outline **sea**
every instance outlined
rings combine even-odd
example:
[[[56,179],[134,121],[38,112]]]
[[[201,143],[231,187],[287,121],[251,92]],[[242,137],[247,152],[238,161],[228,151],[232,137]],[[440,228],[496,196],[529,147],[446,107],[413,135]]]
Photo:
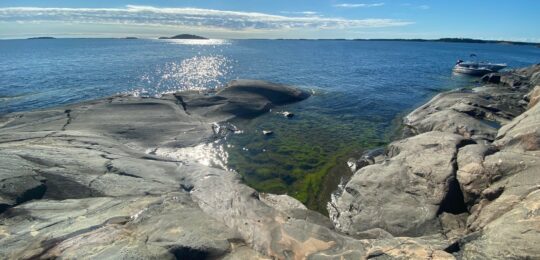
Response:
[[[478,85],[478,78],[452,74],[452,68],[457,59],[468,59],[473,52],[482,60],[505,63],[512,69],[540,63],[540,47],[518,45],[430,42],[329,40],[219,40],[95,39],[44,39],[39,40],[0,40],[0,114],[48,108],[120,94],[148,97],[159,97],[163,94],[186,90],[210,90],[223,87],[232,79],[257,79],[297,86],[313,94],[309,99],[295,104],[273,108],[271,112],[252,120],[237,120],[231,123],[239,130],[208,146],[193,150],[194,157],[204,163],[238,172],[246,183],[260,191],[292,195],[311,208],[323,212],[328,195],[347,174],[346,160],[367,150],[383,146],[394,139],[399,129],[402,116],[438,93],[457,88],[470,88]],[[284,111],[294,113],[295,117],[287,118],[282,115]],[[274,131],[271,136],[262,135],[263,130]]]

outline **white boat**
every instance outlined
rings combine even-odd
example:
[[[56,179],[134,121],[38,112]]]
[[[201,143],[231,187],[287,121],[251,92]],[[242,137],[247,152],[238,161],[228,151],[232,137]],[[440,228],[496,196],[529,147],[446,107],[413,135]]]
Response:
[[[454,72],[464,74],[476,76],[481,76],[490,73],[497,72],[507,67],[507,65],[503,63],[499,63],[479,62],[478,60],[474,61],[466,61],[458,60],[456,64],[453,69]],[[471,54],[471,57],[476,57],[476,54]]]

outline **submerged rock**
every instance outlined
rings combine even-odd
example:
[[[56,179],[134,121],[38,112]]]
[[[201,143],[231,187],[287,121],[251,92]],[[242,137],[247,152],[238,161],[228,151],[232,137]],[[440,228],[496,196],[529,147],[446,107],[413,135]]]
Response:
[[[283,114],[282,115],[285,117],[290,118],[294,117],[294,114],[290,112],[286,111],[285,111],[281,113]]]

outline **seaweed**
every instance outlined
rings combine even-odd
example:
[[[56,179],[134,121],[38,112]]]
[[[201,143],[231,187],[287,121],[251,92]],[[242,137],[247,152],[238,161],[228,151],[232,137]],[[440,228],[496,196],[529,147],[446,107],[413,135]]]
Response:
[[[248,121],[240,121],[234,122],[245,132],[241,134],[233,134],[228,137],[228,166],[239,173],[246,184],[261,192],[268,192],[278,194],[287,194],[299,200],[309,208],[327,214],[326,205],[330,197],[330,193],[335,190],[337,181],[343,176],[352,174],[346,165],[346,161],[351,154],[358,154],[362,151],[383,145],[388,142],[388,132],[394,125],[389,123],[382,118],[367,120],[357,116],[341,117],[337,117],[330,114],[312,113],[304,113],[296,115],[293,119],[288,119],[273,113]],[[262,134],[263,129],[272,130],[275,134],[269,137]]]

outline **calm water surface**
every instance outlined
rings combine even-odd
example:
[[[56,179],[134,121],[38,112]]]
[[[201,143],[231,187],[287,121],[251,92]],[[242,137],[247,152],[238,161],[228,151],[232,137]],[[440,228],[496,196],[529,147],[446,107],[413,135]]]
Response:
[[[512,67],[527,66],[540,61],[540,47],[507,45],[412,42],[246,40],[212,40],[206,41],[170,40],[66,39],[51,40],[0,40],[0,114],[57,106],[122,93],[145,96],[154,96],[179,90],[216,88],[235,78],[259,79],[295,85],[315,93],[306,101],[280,108],[254,120],[234,122],[244,133],[231,135],[217,145],[224,149],[219,158],[226,167],[240,172],[247,183],[261,190],[294,195],[314,209],[323,204],[321,194],[326,192],[323,183],[334,183],[337,175],[330,175],[348,154],[387,143],[389,134],[398,115],[413,108],[443,90],[474,85],[474,79],[452,75],[451,68],[457,58],[466,58],[472,52],[492,62],[506,62]],[[296,116],[290,120],[276,113],[284,110],[294,112]],[[274,131],[274,136],[266,137],[261,134],[262,129]]]

